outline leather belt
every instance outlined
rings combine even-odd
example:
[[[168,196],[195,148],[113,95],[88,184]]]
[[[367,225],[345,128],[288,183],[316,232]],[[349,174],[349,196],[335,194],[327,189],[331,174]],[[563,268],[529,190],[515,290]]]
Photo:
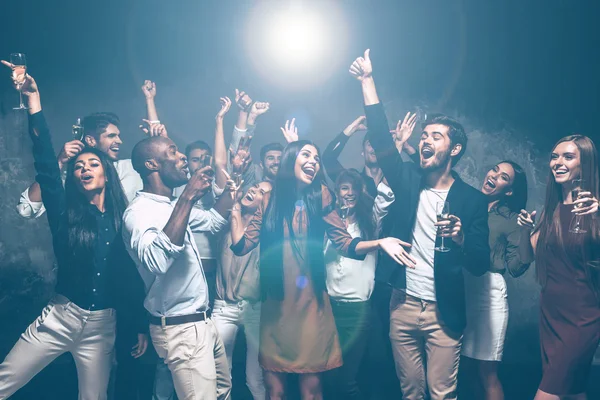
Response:
[[[165,326],[178,325],[193,322],[203,321],[209,318],[210,316],[208,312],[204,311],[203,312],[194,314],[177,316],[169,317],[161,316],[163,317],[150,316],[150,324],[162,326],[164,328]]]

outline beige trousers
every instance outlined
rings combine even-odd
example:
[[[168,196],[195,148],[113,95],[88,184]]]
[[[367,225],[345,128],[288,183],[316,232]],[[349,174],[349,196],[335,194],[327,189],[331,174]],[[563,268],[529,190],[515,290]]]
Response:
[[[462,335],[451,331],[440,321],[436,303],[419,299],[409,295],[402,291],[394,290],[390,303],[390,336],[396,368],[397,375],[400,380],[403,398],[413,400],[419,400],[424,399],[428,387],[432,400],[449,399],[457,399],[457,377],[460,355]]]
[[[231,384],[230,371],[224,346],[222,341],[211,319],[203,321],[168,326],[150,325],[150,332],[153,344],[159,357],[167,364],[171,372],[177,396],[181,400],[230,400]]]
[[[57,295],[49,303],[38,318],[26,329],[0,366],[0,399],[7,399],[56,358],[66,352],[70,352],[74,358],[78,376],[79,400],[107,400],[107,391],[112,364],[116,329],[116,314],[114,309],[110,309],[95,311],[83,310],[63,296]]]

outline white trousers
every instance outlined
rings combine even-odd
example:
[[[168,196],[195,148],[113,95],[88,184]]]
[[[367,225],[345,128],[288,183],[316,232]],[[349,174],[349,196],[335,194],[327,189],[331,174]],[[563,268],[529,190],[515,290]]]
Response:
[[[201,321],[163,327],[159,325],[150,325],[150,333],[154,347],[158,355],[168,367],[171,373],[177,396],[179,400],[230,400],[231,382],[228,363],[223,343],[211,319],[206,319],[205,321]]]
[[[78,376],[79,400],[107,400],[107,392],[113,358],[116,329],[116,313],[114,309],[110,309],[95,311],[83,310],[63,296],[57,294],[44,309],[41,315],[26,329],[0,366],[0,399],[5,400],[26,384],[38,373],[56,358],[66,352],[70,352],[74,358]]]
[[[266,395],[263,377],[263,372],[258,360],[260,325],[260,303],[252,304],[246,301],[242,301],[238,303],[229,303],[225,301],[216,299],[214,303],[212,317],[215,324],[224,343],[228,361],[231,369],[232,361],[232,357],[235,345],[236,336],[240,327],[244,328],[247,346],[246,363],[246,383],[254,399],[255,400],[265,400]]]

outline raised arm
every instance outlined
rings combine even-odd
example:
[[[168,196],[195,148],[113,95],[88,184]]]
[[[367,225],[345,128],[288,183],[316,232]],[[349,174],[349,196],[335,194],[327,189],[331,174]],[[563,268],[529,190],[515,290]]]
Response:
[[[380,103],[373,78],[372,74],[373,70],[369,54],[368,48],[363,56],[356,59],[350,68],[350,72],[355,78],[361,82],[366,114],[368,130],[368,137],[371,145],[375,151],[378,163],[387,181],[394,192],[401,193],[403,186],[403,174],[410,169],[405,166],[401,156],[397,150],[398,145],[402,148],[404,140],[396,140],[392,137],[383,107]]]
[[[323,153],[322,160],[325,170],[330,179],[335,182],[338,176],[344,169],[344,168],[338,159],[349,138],[356,132],[360,130],[366,130],[366,126],[364,124],[366,117],[360,116],[349,125],[329,143]]]
[[[142,86],[142,91],[144,94],[146,101],[147,115],[147,119],[152,123],[156,124],[160,123],[158,115],[155,104],[156,88],[156,84],[150,80],[146,80]]]
[[[217,187],[224,188],[227,179],[224,172],[227,168],[227,152],[225,143],[223,122],[226,114],[229,110],[231,106],[231,100],[227,97],[220,97],[221,107],[215,118],[216,123],[215,128],[214,156],[215,172],[215,179]]]

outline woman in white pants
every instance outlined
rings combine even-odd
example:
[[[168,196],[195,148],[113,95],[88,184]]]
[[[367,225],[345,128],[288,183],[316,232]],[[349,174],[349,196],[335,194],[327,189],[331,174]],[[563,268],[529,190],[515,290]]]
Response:
[[[521,245],[521,231],[517,223],[517,217],[521,209],[525,208],[527,200],[527,182],[525,173],[519,165],[510,161],[502,161],[496,165],[487,173],[481,189],[489,200],[489,225],[490,233],[489,240],[491,251],[491,269],[480,277],[476,277],[465,271],[467,315],[467,326],[463,335],[461,371],[473,384],[471,388],[475,399],[500,400],[504,398],[503,390],[497,374],[497,369],[502,357],[508,319],[508,307],[506,285],[503,275],[507,270],[512,277],[518,277],[526,271],[533,259],[533,255],[526,245]],[[528,236],[522,239],[528,241]]]
[[[56,295],[43,310],[41,315],[29,326],[0,365],[0,399],[7,399],[56,358],[66,352],[72,353],[77,369],[80,400],[107,399],[107,390],[113,358],[116,329],[115,295],[114,282],[123,277],[116,267],[123,267],[127,256],[118,232],[127,202],[114,166],[104,153],[93,148],[87,148],[80,142],[73,145],[73,153],[67,165],[67,176],[64,188],[48,127],[41,109],[40,95],[35,82],[28,74],[21,83],[22,92],[29,100],[29,132],[32,140],[36,172],[53,239],[53,247],[58,266]]]

